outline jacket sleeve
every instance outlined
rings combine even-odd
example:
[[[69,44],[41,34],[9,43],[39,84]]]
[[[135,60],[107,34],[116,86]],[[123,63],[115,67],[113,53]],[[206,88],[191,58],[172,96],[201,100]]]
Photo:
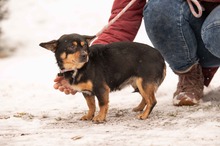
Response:
[[[107,44],[112,42],[125,41],[133,41],[140,27],[143,15],[143,9],[146,2],[145,0],[136,0],[134,4],[117,20],[99,36],[93,43],[94,44]],[[111,14],[109,21],[113,19],[130,1],[131,0],[115,0],[112,7]]]

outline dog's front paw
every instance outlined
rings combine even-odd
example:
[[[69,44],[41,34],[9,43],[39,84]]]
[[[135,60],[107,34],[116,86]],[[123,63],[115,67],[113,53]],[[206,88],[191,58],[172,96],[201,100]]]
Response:
[[[95,115],[87,114],[83,116],[79,119],[83,121],[87,121],[92,120],[92,119],[94,116]]]
[[[97,124],[102,123],[104,123],[106,121],[104,116],[99,115],[95,116],[92,120],[93,122]]]

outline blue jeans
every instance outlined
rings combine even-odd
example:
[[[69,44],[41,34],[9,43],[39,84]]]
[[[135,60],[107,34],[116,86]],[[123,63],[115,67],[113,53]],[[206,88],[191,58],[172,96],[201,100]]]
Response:
[[[171,69],[177,72],[183,72],[194,64],[198,62],[204,67],[213,67],[220,66],[220,6],[216,7],[208,16],[203,15],[201,18],[195,18],[192,14],[186,1],[187,0],[149,0],[145,7],[143,12],[145,24],[146,31],[151,41],[155,48],[159,50],[164,57],[167,63],[170,65]]]

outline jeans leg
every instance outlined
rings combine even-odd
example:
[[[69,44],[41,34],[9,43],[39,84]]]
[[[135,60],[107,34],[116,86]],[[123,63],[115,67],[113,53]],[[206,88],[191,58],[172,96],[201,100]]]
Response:
[[[205,20],[205,16],[198,19],[193,16],[190,11],[188,5],[185,0],[149,0],[148,4],[144,7],[144,18],[146,31],[155,48],[161,52],[165,59],[173,70],[181,72],[186,70],[194,64],[198,62],[200,58],[197,51],[201,48],[205,49],[204,43],[202,42],[201,35],[201,29],[202,25]]]
[[[210,13],[204,22],[202,26],[201,34],[202,38],[203,41],[207,50],[201,50],[199,55],[201,56],[201,64],[203,64],[203,66],[219,66],[220,64],[220,6],[218,6]],[[206,57],[202,57],[202,55],[204,56]],[[208,56],[207,54],[208,51]],[[210,54],[211,52],[211,56]]]

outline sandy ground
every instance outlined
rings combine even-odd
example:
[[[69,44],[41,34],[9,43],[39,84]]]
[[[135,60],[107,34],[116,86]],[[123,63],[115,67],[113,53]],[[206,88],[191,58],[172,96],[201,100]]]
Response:
[[[83,34],[94,34],[98,31],[106,24],[111,7],[112,0],[75,1],[61,0],[24,0],[20,1],[10,0],[8,4],[10,9],[10,18],[2,24],[5,33],[4,37],[8,45],[18,48],[14,55],[8,58],[0,59],[0,134],[0,146],[55,146],[84,145],[88,146],[103,145],[107,146],[118,145],[147,145],[152,146],[163,145],[168,145],[175,146],[179,145],[220,146],[220,93],[219,82],[220,74],[218,71],[209,88],[205,88],[205,96],[200,105],[191,107],[174,107],[172,104],[172,96],[177,82],[177,78],[168,67],[166,78],[157,93],[157,99],[158,103],[150,116],[148,120],[140,120],[136,119],[137,113],[132,112],[132,108],[136,106],[142,98],[137,93],[131,93],[133,90],[129,87],[121,91],[110,94],[110,105],[109,112],[107,116],[107,122],[102,124],[94,124],[90,121],[86,122],[79,120],[87,110],[87,105],[82,95],[78,93],[74,96],[61,93],[53,89],[53,80],[58,70],[52,53],[39,47],[38,44],[43,41],[47,41],[58,38],[61,34],[75,32]],[[142,26],[135,40],[144,43],[150,44]]]

